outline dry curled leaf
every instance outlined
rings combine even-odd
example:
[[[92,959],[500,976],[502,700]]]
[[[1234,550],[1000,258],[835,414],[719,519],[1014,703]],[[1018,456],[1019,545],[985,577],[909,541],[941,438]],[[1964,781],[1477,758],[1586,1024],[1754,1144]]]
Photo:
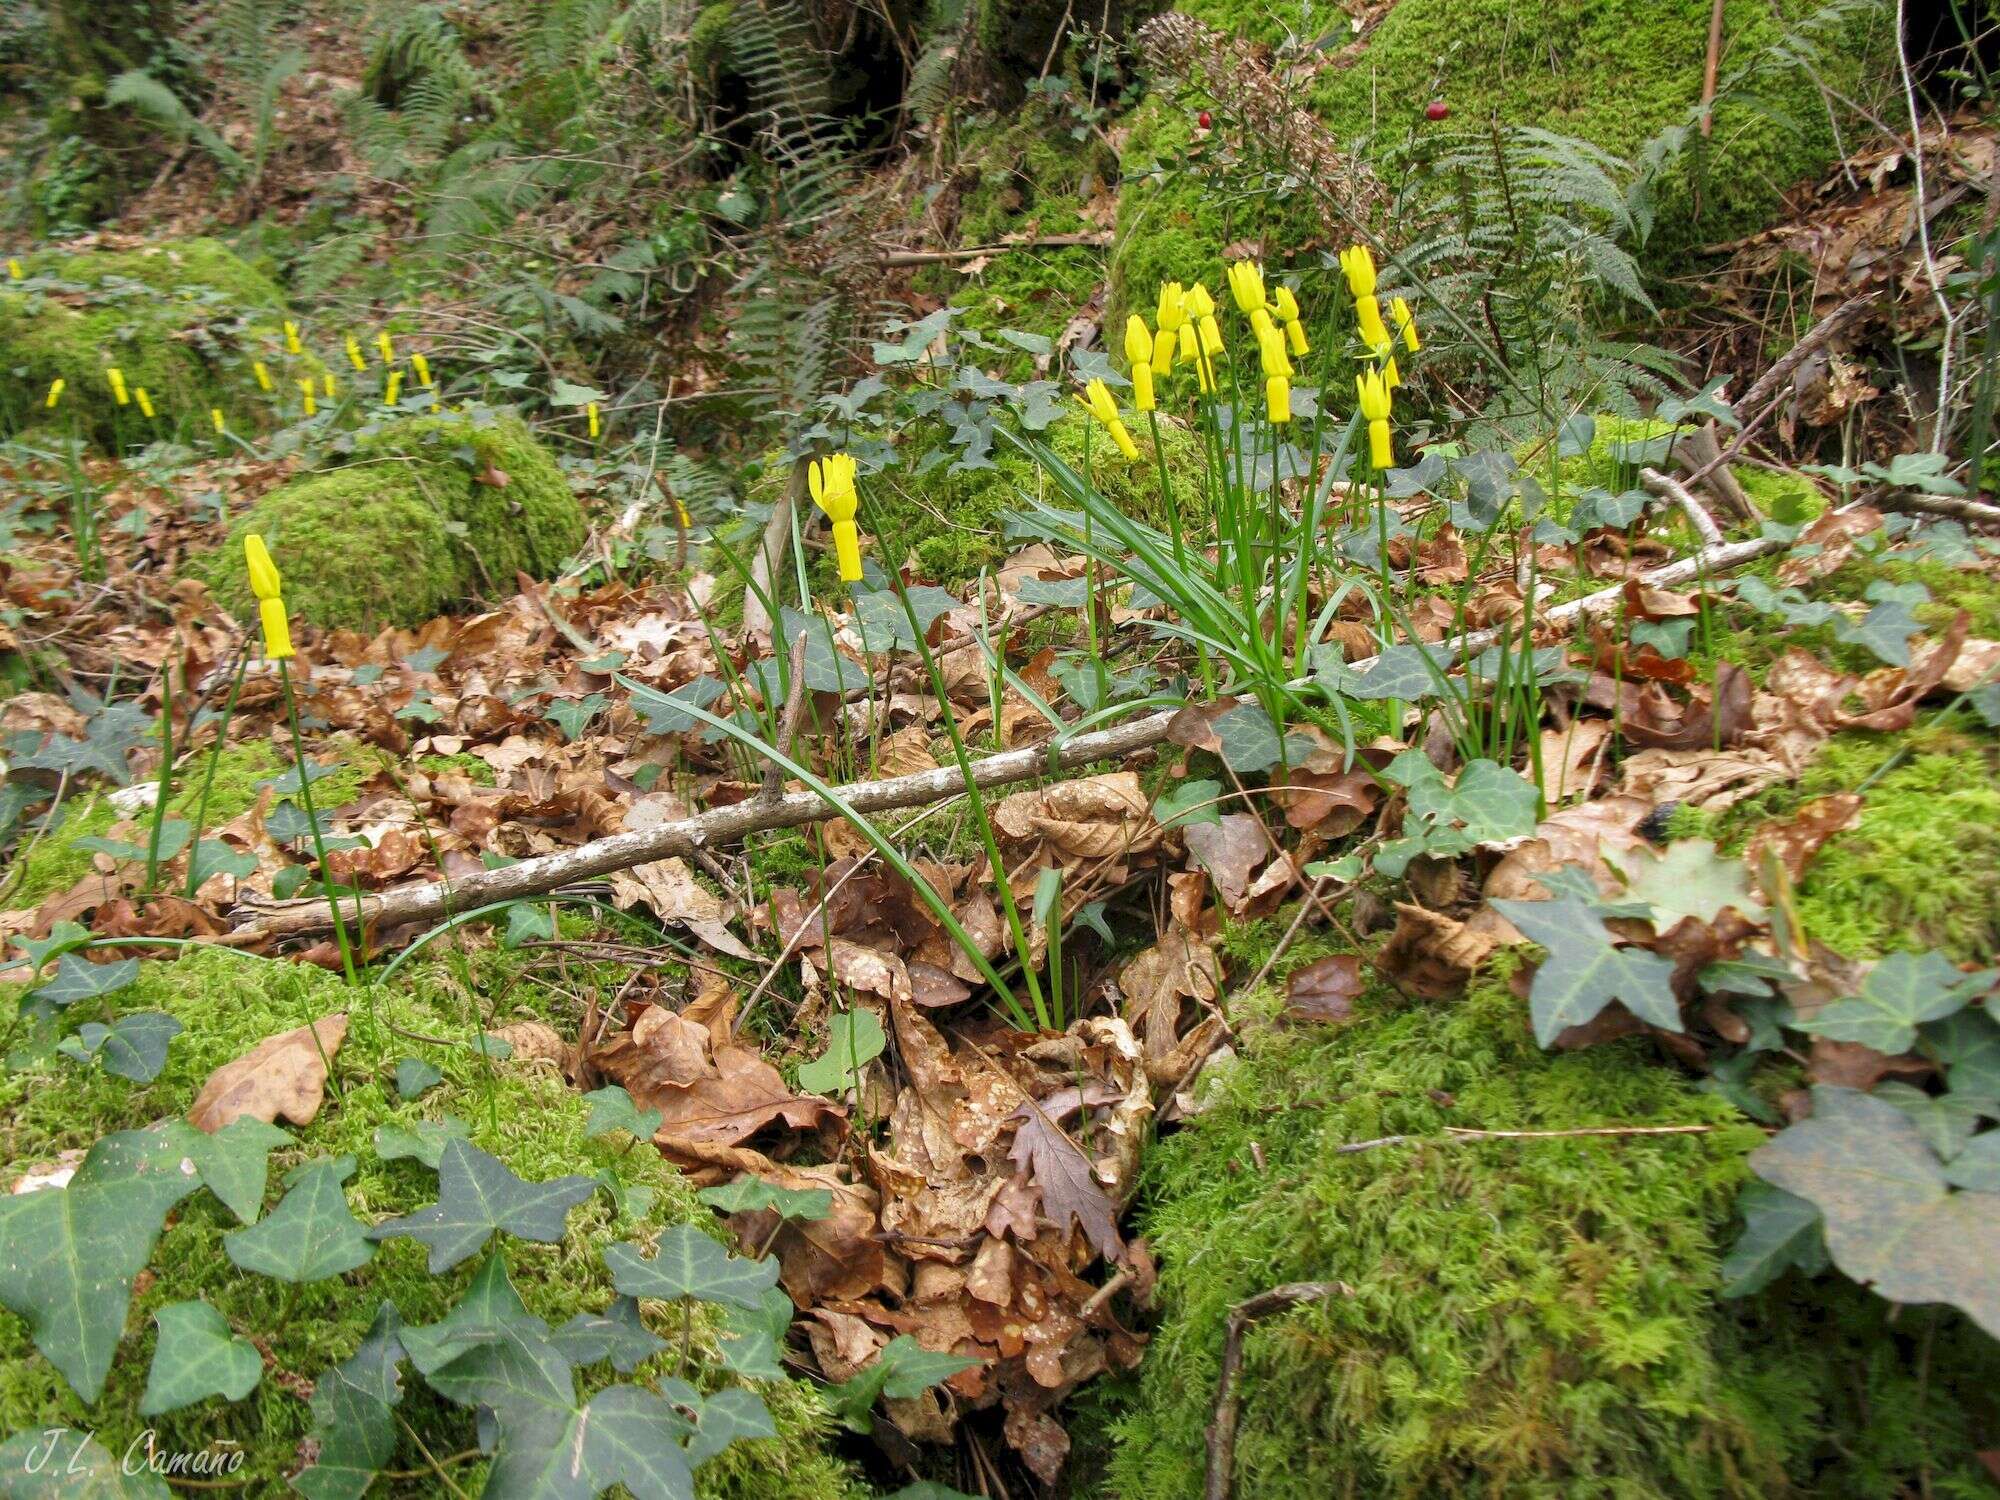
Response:
[[[1295,970],[1287,981],[1286,1015],[1296,1019],[1314,1022],[1340,1023],[1351,1019],[1354,1001],[1364,987],[1361,956],[1356,953],[1331,955]]]
[[[211,1134],[245,1115],[273,1124],[280,1116],[296,1125],[307,1125],[316,1117],[323,1100],[329,1064],[344,1042],[348,1024],[347,1014],[339,1013],[266,1039],[241,1057],[214,1070],[190,1109],[187,1118],[195,1127]]]

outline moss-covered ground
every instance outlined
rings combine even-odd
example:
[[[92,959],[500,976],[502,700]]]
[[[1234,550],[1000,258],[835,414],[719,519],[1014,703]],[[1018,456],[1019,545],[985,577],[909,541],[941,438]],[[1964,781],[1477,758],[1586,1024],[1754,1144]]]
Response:
[[[1345,1029],[1258,1027],[1259,997],[1237,999],[1245,1052],[1193,1125],[1162,1140],[1147,1160],[1140,1222],[1161,1265],[1158,1328],[1135,1383],[1102,1401],[1108,1491],[1124,1500],[1198,1496],[1225,1321],[1231,1306],[1273,1285],[1298,1279],[1339,1282],[1338,1294],[1260,1323],[1248,1340],[1236,1491],[1261,1497],[1883,1495],[1912,1482],[1975,1484],[1976,1392],[1994,1390],[1995,1351],[1942,1318],[1927,1371],[1917,1357],[1923,1329],[1879,1343],[1816,1296],[1787,1286],[1740,1315],[1716,1299],[1719,1255],[1733,1235],[1731,1206],[1758,1132],[1668,1068],[1622,1044],[1567,1055],[1542,1053],[1502,975],[1488,975],[1459,1003],[1405,1007],[1377,995]],[[1447,1126],[1534,1130],[1709,1123],[1706,1135],[1441,1142]],[[1827,1338],[1869,1351],[1860,1366],[1830,1362]],[[1393,1135],[1421,1139],[1342,1154],[1340,1148]],[[1884,1416],[1859,1428],[1845,1425],[1858,1403]]]
[[[562,1242],[545,1246],[502,1236],[512,1279],[528,1309],[553,1323],[604,1307],[613,1294],[601,1252],[615,1241],[642,1241],[668,1224],[714,1222],[682,1177],[652,1150],[625,1137],[588,1138],[586,1101],[546,1064],[489,1063],[463,1045],[430,1045],[425,1039],[471,1039],[477,1025],[538,1018],[573,1031],[576,1003],[521,977],[519,958],[493,951],[410,966],[392,983],[358,993],[319,969],[205,949],[174,963],[144,963],[139,984],[115,997],[119,1010],[163,1010],[183,1023],[161,1075],[144,1086],[57,1058],[49,1067],[0,1079],[5,1159],[19,1169],[187,1109],[210,1073],[266,1037],[340,1010],[350,1014],[349,1037],[333,1063],[337,1094],[273,1156],[267,1208],[295,1164],[350,1153],[360,1165],[346,1186],[349,1205],[367,1223],[436,1202],[437,1175],[413,1159],[384,1160],[375,1146],[378,1127],[458,1117],[476,1142],[526,1179],[615,1173],[620,1198],[601,1190],[571,1212]],[[102,1398],[86,1407],[31,1345],[22,1321],[0,1312],[0,1431],[86,1426],[115,1454],[150,1424],[167,1452],[226,1442],[242,1446],[247,1494],[278,1495],[299,1464],[311,1423],[306,1384],[357,1347],[383,1298],[395,1302],[407,1323],[435,1322],[469,1284],[475,1260],[433,1277],[416,1240],[387,1240],[365,1267],[295,1288],[236,1270],[220,1241],[237,1224],[214,1197],[202,1192],[175,1211],[128,1316],[126,1340]],[[266,1368],[258,1389],[238,1404],[211,1399],[156,1418],[138,1416],[155,1339],[151,1315],[161,1305],[201,1297],[261,1348]],[[787,1381],[758,1387],[780,1426],[778,1438],[735,1446],[699,1473],[705,1496],[841,1497],[865,1493],[825,1446],[826,1410],[806,1385]],[[399,1413],[437,1458],[476,1448],[473,1414],[432,1398],[412,1376]],[[379,1483],[371,1493],[410,1497],[446,1492],[408,1441],[394,1466],[404,1477]],[[393,1082],[398,1060],[413,1055],[443,1071],[442,1083],[405,1101]],[[698,1383],[722,1383],[707,1320],[695,1322]],[[450,1470],[464,1492],[477,1493],[484,1461],[475,1459]],[[676,1346],[641,1372],[682,1373]],[[585,1371],[590,1388],[611,1383],[607,1366]]]

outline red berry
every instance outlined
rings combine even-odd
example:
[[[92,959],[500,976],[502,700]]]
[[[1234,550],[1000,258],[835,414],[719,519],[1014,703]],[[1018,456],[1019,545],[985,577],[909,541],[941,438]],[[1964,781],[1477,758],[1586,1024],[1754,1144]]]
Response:
[[[1200,129],[1207,130],[1211,128],[1212,120],[1210,111],[1204,110],[1198,113],[1197,122]]]
[[[1450,109],[1449,105],[1441,99],[1434,99],[1427,105],[1426,112],[1427,118],[1432,121],[1441,121],[1449,117]]]

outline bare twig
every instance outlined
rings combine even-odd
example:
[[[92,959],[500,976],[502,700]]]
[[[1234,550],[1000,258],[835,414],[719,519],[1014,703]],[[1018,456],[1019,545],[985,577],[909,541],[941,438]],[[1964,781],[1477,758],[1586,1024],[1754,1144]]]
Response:
[[[1031,248],[1098,247],[1109,245],[1112,237],[1108,230],[1094,232],[1039,236],[1005,243],[932,251],[892,250],[883,252],[880,263],[887,269],[951,263]]]
[[[2000,523],[2000,506],[1969,498],[1884,489],[1874,494],[1869,502],[1881,508],[1943,516],[1970,522],[1989,524]]]
[[[1723,534],[1715,521],[1695,497],[1674,478],[1647,466],[1640,473],[1642,485],[1648,492],[1677,505],[1685,514],[1697,533],[1704,547],[1719,546],[1723,541]]]
[[[1447,1126],[1442,1136],[1402,1134],[1349,1143],[1333,1148],[1335,1155],[1355,1154],[1385,1147],[1409,1144],[1446,1145],[1470,1141],[1510,1139],[1546,1139],[1688,1135],[1708,1133],[1719,1127],[1711,1124],[1679,1124],[1659,1126],[1614,1126],[1545,1130],[1487,1130]]]
[[[1257,1321],[1302,1303],[1322,1301],[1336,1295],[1353,1295],[1353,1289],[1342,1282],[1286,1283],[1261,1292],[1234,1307],[1228,1317],[1214,1413],[1208,1432],[1208,1456],[1204,1494],[1205,1500],[1227,1500],[1233,1489],[1233,1455],[1241,1402],[1239,1383],[1244,1344],[1249,1328]]]

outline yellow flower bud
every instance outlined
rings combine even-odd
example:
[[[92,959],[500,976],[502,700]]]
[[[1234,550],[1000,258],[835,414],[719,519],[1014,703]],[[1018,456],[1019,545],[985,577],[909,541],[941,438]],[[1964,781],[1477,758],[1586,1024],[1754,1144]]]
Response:
[[[351,364],[357,372],[365,372],[367,365],[358,341],[351,333],[346,339],[346,351]]]
[[[1183,363],[1196,360],[1198,348],[1198,337],[1192,323],[1183,322],[1177,330],[1178,358]]]
[[[259,615],[263,635],[265,656],[273,661],[292,658],[295,654],[289,633],[288,620],[282,600],[274,597],[260,600]]]
[[[1216,310],[1215,303],[1202,283],[1196,283],[1185,291],[1184,304],[1187,318],[1198,323],[1200,319],[1213,316]]]
[[[1280,285],[1273,289],[1271,300],[1277,321],[1281,324],[1297,321],[1300,316],[1300,310],[1294,293],[1288,286]]]
[[[223,412],[219,407],[212,407],[210,415],[214,432],[218,435],[222,435],[227,431]]]
[[[1386,353],[1391,345],[1391,337],[1383,321],[1378,300],[1372,294],[1358,297],[1356,303],[1359,337],[1372,353],[1379,357]]]
[[[1260,344],[1267,332],[1276,332],[1277,326],[1268,308],[1260,306],[1249,314],[1253,331]]]
[[[1382,375],[1385,386],[1392,391],[1401,385],[1400,374],[1393,354],[1383,362]]]
[[[1400,295],[1391,299],[1391,313],[1408,352],[1418,352],[1422,346],[1413,315],[1406,299]]]
[[[1154,365],[1155,339],[1141,315],[1134,313],[1128,317],[1125,346],[1134,386],[1134,408],[1142,412],[1155,410]]]
[[[1282,425],[1291,421],[1290,400],[1290,382],[1288,376],[1274,375],[1267,378],[1265,384],[1269,420],[1274,425]]]
[[[143,416],[149,420],[153,419],[156,414],[147,389],[143,385],[135,388],[133,393]]]
[[[383,330],[377,333],[376,346],[382,361],[386,365],[394,365],[395,359],[394,348],[391,336],[387,330]]]
[[[322,393],[325,398],[330,400],[335,397],[337,389],[335,375],[329,370],[322,375]]]
[[[411,355],[411,364],[421,386],[428,388],[433,383],[426,357],[420,351]]]
[[[252,532],[245,535],[244,544],[247,573],[253,596],[261,600],[279,598],[282,590],[282,577],[272,558],[260,533]]]
[[[1260,263],[1250,260],[1236,261],[1226,268],[1226,279],[1233,297],[1240,311],[1247,315],[1264,308],[1266,304],[1263,270]]]
[[[1377,270],[1371,253],[1365,245],[1355,245],[1341,252],[1339,262],[1346,277],[1351,295],[1358,300],[1373,295],[1377,279]]]
[[[54,409],[58,404],[67,382],[61,377],[57,377],[52,381],[45,399],[45,408]]]
[[[1118,412],[1117,407],[1108,387],[1102,379],[1094,379],[1087,385],[1087,395],[1083,402],[1109,434],[1122,455],[1128,460],[1137,459],[1138,451]]]
[[[6,262],[6,266],[10,279],[17,281],[24,280],[24,270],[20,260],[10,257]]]
[[[316,414],[315,388],[312,379],[307,378],[297,381],[302,394],[304,414],[309,418]]]
[[[122,406],[129,404],[130,399],[121,369],[115,366],[106,368],[107,382],[117,405]]]
[[[1156,395],[1153,369],[1151,363],[1138,363],[1131,368],[1134,391],[1133,405],[1136,411],[1149,412],[1156,410]]]
[[[1199,339],[1204,354],[1211,357],[1223,352],[1224,344],[1217,319],[1211,313],[1200,318],[1198,324]]]
[[[1182,285],[1177,280],[1160,284],[1156,313],[1156,321],[1161,332],[1176,332],[1187,322],[1187,311],[1185,295]]]
[[[1390,391],[1379,372],[1371,370],[1357,376],[1357,388],[1361,413],[1369,425],[1370,456],[1373,467],[1380,471],[1394,467],[1394,462],[1389,422],[1391,407]]]
[[[287,318],[283,323],[287,353],[296,356],[303,353],[297,323]]]
[[[273,389],[273,382],[267,367],[262,360],[253,361],[253,373],[260,389],[268,393]]]
[[[599,407],[595,401],[587,403],[586,410],[589,437],[594,440],[599,437],[601,430],[601,421]]]
[[[1259,338],[1260,356],[1263,373],[1267,378],[1281,376],[1289,378],[1293,372],[1286,350],[1285,338],[1274,326]]]
[[[1285,330],[1292,354],[1302,358],[1311,351],[1302,321],[1295,319],[1284,324]]]
[[[391,369],[388,375],[384,396],[384,404],[391,407],[397,406],[399,400],[402,377],[402,372],[398,369]]]

